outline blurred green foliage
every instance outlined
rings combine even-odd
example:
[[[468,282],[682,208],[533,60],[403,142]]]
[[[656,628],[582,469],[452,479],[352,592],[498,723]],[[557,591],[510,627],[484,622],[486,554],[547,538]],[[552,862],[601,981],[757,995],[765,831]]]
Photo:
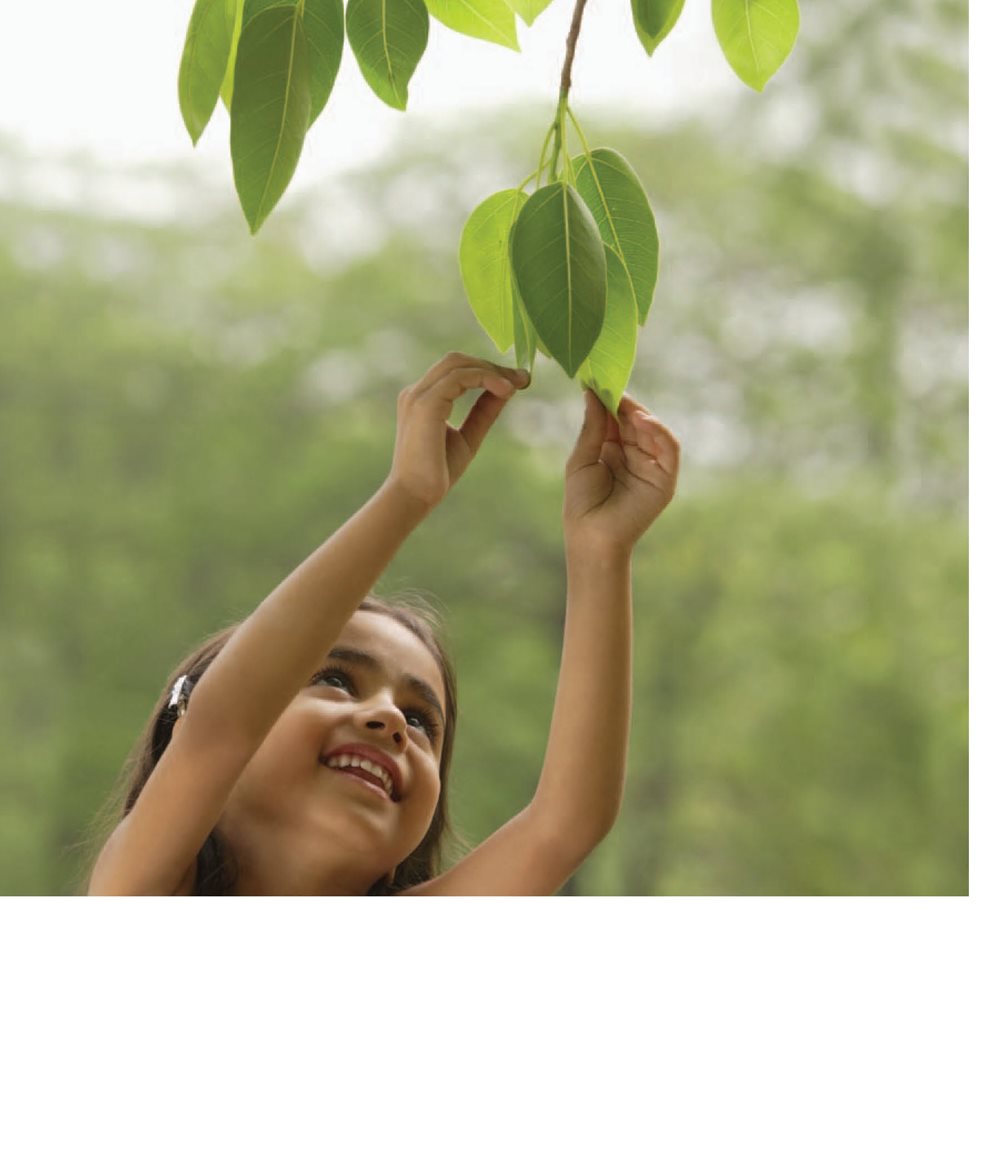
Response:
[[[683,441],[684,465],[679,496],[637,551],[635,705],[628,785],[619,824],[566,888],[569,894],[965,894],[967,890],[966,317],[965,4],[941,0],[880,5],[811,5],[796,53],[766,97],[740,93],[693,121],[637,127],[585,111],[591,145],[611,145],[633,160],[654,205],[663,252],[657,297],[641,339],[631,392],[658,411]],[[196,165],[114,173],[83,159],[39,159],[0,141],[0,891],[52,895],[74,890],[85,834],[173,663],[208,632],[244,615],[371,493],[389,465],[396,393],[450,348],[498,359],[465,304],[455,256],[463,219],[489,191],[521,181],[548,110],[522,109],[468,132],[458,122],[419,134],[410,125],[385,161],[289,199],[252,241],[227,190],[207,186]],[[562,464],[582,415],[577,391],[545,360],[458,490],[402,551],[385,582],[388,589],[419,588],[440,598],[458,663],[461,713],[454,771],[453,817],[471,843],[483,838],[530,799],[542,759],[559,655],[564,584],[559,522]]]

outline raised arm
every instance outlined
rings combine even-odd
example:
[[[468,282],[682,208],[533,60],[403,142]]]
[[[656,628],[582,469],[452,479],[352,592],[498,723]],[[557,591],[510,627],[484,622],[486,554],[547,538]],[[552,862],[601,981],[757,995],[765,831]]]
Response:
[[[569,850],[584,858],[612,827],[620,807],[624,783],[631,705],[632,647],[631,558],[635,543],[674,495],[679,467],[679,445],[667,427],[631,398],[624,396],[617,420],[604,410],[596,396],[588,389],[584,427],[568,463],[564,517],[567,570],[567,610],[562,659],[550,737],[535,802],[556,827]]]
[[[462,475],[508,399],[527,382],[527,376],[460,353],[450,353],[399,395],[395,451],[387,479],[373,497],[299,566],[245,620],[195,686],[186,713],[133,808],[106,845],[96,865],[91,890],[142,890],[150,893],[167,892],[178,883],[216,822],[238,777],[285,708],[322,661],[341,631],[408,535]],[[484,389],[459,430],[447,422],[456,399],[469,389]]]
[[[193,724],[203,715],[255,749],[310,674],[321,663],[340,632],[408,536],[464,472],[503,405],[525,382],[513,371],[454,352],[432,367],[421,380],[404,390],[399,397],[396,442],[392,466],[385,483],[370,500],[269,595],[239,629],[207,671],[192,695],[188,715]],[[447,423],[454,402],[467,390],[480,387],[485,390],[459,431]]]
[[[567,464],[564,522],[567,574],[567,602],[562,658],[548,744],[536,793],[530,805],[445,874],[414,891],[419,894],[550,894],[558,890],[611,828],[617,816],[623,793],[631,703],[631,554],[636,541],[673,497],[679,468],[680,446],[667,428],[633,399],[624,397],[617,420],[606,412],[595,395],[588,389],[584,427]]]

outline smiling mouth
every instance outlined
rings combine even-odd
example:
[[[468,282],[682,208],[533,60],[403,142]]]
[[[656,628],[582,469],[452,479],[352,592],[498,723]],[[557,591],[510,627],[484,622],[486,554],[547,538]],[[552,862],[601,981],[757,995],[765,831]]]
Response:
[[[323,763],[326,768],[349,776],[363,783],[386,800],[396,801],[391,777],[385,769],[377,764],[366,759],[351,755],[337,755],[328,759]]]

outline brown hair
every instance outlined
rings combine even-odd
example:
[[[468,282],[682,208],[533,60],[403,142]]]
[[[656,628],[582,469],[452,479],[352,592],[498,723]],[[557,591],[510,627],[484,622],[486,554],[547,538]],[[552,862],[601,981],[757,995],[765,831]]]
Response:
[[[439,637],[440,620],[433,608],[421,597],[408,594],[405,599],[385,600],[369,594],[358,609],[388,616],[413,633],[429,650],[440,668],[445,688],[445,719],[440,766],[440,795],[429,828],[417,848],[397,866],[392,882],[384,876],[369,890],[368,895],[387,895],[429,880],[439,872],[446,842],[466,846],[449,821],[447,802],[448,780],[457,716],[457,689],[453,665]],[[185,673],[193,687],[239,627],[238,623],[221,630],[206,639],[173,669],[150,717],[129,754],[107,803],[97,816],[90,850],[98,852],[110,831],[131,811],[159,760],[169,744],[174,714],[168,707],[173,686]],[[238,859],[216,829],[212,830],[197,854],[194,895],[225,895],[233,893],[238,873]],[[88,881],[96,856],[95,852],[87,859]]]

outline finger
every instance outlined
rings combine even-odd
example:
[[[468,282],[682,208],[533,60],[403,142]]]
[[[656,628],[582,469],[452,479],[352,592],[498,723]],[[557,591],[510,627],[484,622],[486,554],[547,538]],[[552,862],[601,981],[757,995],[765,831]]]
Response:
[[[628,394],[623,394],[619,406],[619,419],[623,432],[627,432],[630,440],[634,440],[636,435],[635,424],[642,417],[648,415],[648,411]]]
[[[628,393],[623,393],[619,406],[619,414],[622,414],[631,416],[638,412],[652,415],[649,410],[636,399]]]
[[[680,444],[674,434],[660,421],[652,415],[637,415],[636,426],[641,437],[640,444],[643,449],[655,451],[655,455],[659,460],[675,465],[679,462],[680,452]]]
[[[470,389],[480,388],[504,400],[509,399],[516,391],[516,386],[506,377],[494,371],[492,367],[486,368],[481,365],[473,367],[461,367],[452,370],[421,392],[415,392],[410,401],[417,411],[440,420],[447,420],[455,402]]]
[[[640,442],[645,448],[652,444],[659,450],[678,455],[681,448],[677,438],[659,418],[644,406],[626,394],[622,399],[620,416],[632,432],[643,435],[645,440]]]
[[[488,392],[483,392],[473,405],[461,427],[458,431],[467,444],[472,455],[476,454],[486,435],[506,405],[509,398],[503,398]]]
[[[625,415],[631,420],[643,423],[650,422],[665,436],[669,437],[673,442],[677,441],[673,434],[655,414],[645,406],[627,394],[623,394],[620,409],[620,416]]]
[[[592,465],[600,459],[601,448],[606,439],[607,425],[605,418],[613,419],[607,412],[594,392],[585,388],[585,409],[583,426],[567,462],[566,471],[570,473],[585,466]]]
[[[620,421],[623,444],[631,451],[635,451],[647,457],[656,457],[657,449],[654,439],[654,434],[646,424],[646,419],[644,414],[637,412],[624,412]]]
[[[600,453],[600,460],[615,477],[619,478],[626,469],[628,464],[624,447],[620,441],[604,441]]]
[[[488,363],[470,367],[462,367],[452,370],[428,388],[425,392],[439,398],[454,401],[466,391],[471,388],[481,387],[507,399],[518,389],[526,387],[530,380],[530,375],[526,371],[514,370],[505,370],[497,371],[496,367]]]
[[[625,447],[627,467],[630,473],[663,493],[668,501],[673,497],[679,473],[680,454],[679,447],[673,439],[668,442],[654,430],[639,421],[638,426],[640,440],[638,444]]]
[[[428,370],[421,379],[412,386],[413,394],[418,395],[429,389],[443,378],[459,369],[476,367],[504,376],[513,381],[517,387],[522,387],[531,381],[527,371],[498,365],[482,359],[459,352],[450,352]]]

